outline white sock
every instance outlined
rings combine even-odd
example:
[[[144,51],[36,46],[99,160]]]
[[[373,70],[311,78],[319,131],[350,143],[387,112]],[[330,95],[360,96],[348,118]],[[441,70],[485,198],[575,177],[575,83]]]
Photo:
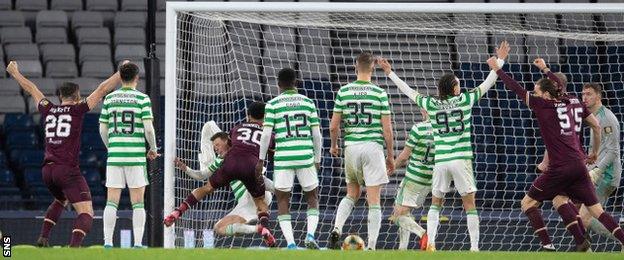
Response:
[[[435,248],[435,242],[437,234],[437,232],[439,224],[439,219],[440,207],[439,207],[435,205],[431,205],[427,216],[427,227],[428,243],[434,246]]]
[[[257,233],[257,226],[253,225],[249,225],[241,223],[234,223],[227,226],[226,227],[226,236],[234,236],[242,234],[253,234]]]
[[[368,249],[375,251],[380,228],[381,226],[382,213],[381,209],[379,205],[370,205],[368,215]]]
[[[411,233],[411,232],[403,228],[400,228],[399,231],[400,236],[399,247],[400,250],[407,250]]]
[[[337,231],[341,234],[342,234],[342,230],[347,218],[349,217],[353,209],[354,205],[354,200],[346,196],[340,202],[337,210],[336,215],[334,226]]]
[[[280,227],[285,238],[287,242],[287,245],[295,244],[294,238],[291,221],[291,215],[289,214],[285,214],[287,215],[282,215],[278,216],[278,219]]]
[[[317,228],[319,220],[319,213],[318,209],[312,208],[307,210],[307,238],[312,238],[313,240],[315,236],[315,232]]]
[[[414,220],[414,219],[406,215],[403,215],[398,217],[396,221],[399,227],[415,234],[420,237],[422,237],[424,233],[425,235],[425,230],[417,223]]]
[[[113,202],[107,201],[103,214],[103,226],[104,240],[104,244],[107,245],[113,246],[113,237],[116,223],[117,215],[117,204]]]
[[[479,218],[478,213],[476,209],[471,210],[467,211],[467,225],[469,233],[471,246],[471,249],[478,249],[479,247],[479,237],[480,233],[479,228]]]
[[[132,205],[133,209],[132,222],[133,228],[134,242],[134,246],[142,246],[142,240],[144,232],[146,218],[146,214],[143,203],[137,203]]]

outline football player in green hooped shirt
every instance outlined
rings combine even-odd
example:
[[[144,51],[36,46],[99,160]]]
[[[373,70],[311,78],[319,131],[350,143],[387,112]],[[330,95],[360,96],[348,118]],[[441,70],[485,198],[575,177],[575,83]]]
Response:
[[[431,117],[430,121],[433,129],[436,153],[432,181],[432,204],[428,212],[427,229],[428,240],[427,251],[435,251],[435,242],[439,220],[439,213],[445,193],[451,192],[450,183],[453,182],[457,190],[462,197],[463,205],[467,215],[467,223],[472,251],[479,251],[479,220],[475,202],[475,194],[477,190],[472,167],[473,154],[471,144],[471,109],[485,93],[495,84],[498,77],[495,71],[491,71],[483,83],[470,91],[462,93],[460,91],[459,79],[453,74],[442,75],[438,83],[438,97],[425,96],[411,88],[394,73],[388,61],[380,58],[379,63],[386,74],[398,87],[404,93],[420,107],[426,110]],[[501,67],[510,50],[508,43],[504,40],[496,50],[498,58],[498,63]]]

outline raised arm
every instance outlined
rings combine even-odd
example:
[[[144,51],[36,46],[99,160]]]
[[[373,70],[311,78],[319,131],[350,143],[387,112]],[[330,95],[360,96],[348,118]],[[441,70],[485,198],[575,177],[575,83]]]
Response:
[[[100,84],[87,98],[86,100],[89,107],[91,109],[95,108],[97,105],[106,94],[112,90],[121,83],[121,79],[118,71],[111,76]],[[125,64],[130,62],[126,60],[121,64]]]
[[[565,91],[566,87],[562,81],[561,83],[561,79],[554,74],[547,66],[545,62],[542,58],[536,58],[533,63],[541,72],[546,74],[548,78],[557,84],[561,89]]]
[[[523,101],[528,104],[528,92],[523,88],[519,84],[519,83],[512,78],[504,71],[499,67],[496,57],[492,57],[488,60],[488,64],[492,70],[495,70],[497,74],[502,80],[506,88],[511,90]]]
[[[482,84],[478,85],[480,96],[483,96],[489,89],[495,85],[498,78],[498,76],[495,70],[492,69]],[[507,41],[503,41],[500,46],[496,48],[497,57],[496,61],[499,68],[500,68],[504,65],[504,61],[508,56],[510,49],[509,45]]]
[[[23,76],[19,70],[18,65],[16,61],[10,61],[6,69],[9,74],[15,79],[23,90],[31,95],[36,105],[45,97],[41,91],[37,87],[34,83],[29,80],[24,76]]]
[[[382,58],[378,58],[377,62],[380,66],[384,72],[393,82],[399,89],[402,92],[410,98],[410,100],[415,100],[418,95],[420,95],[420,93],[413,89],[409,87],[407,83],[406,83],[395,74],[392,70],[392,68],[390,64],[387,60],[387,59]]]

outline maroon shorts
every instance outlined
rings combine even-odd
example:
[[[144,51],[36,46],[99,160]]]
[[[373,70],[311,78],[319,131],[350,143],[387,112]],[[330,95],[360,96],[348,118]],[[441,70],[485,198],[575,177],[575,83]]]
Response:
[[[261,173],[256,175],[255,166],[259,159],[257,155],[252,155],[231,151],[226,156],[221,167],[209,178],[209,182],[212,187],[216,189],[229,185],[231,181],[239,180],[243,183],[245,187],[254,198],[258,198],[265,195],[265,190],[264,179]]]
[[[91,195],[90,190],[84,177],[82,176],[79,168],[63,165],[47,164],[42,168],[43,177],[43,181],[54,198],[60,201],[68,200],[70,203],[74,203],[86,201],[91,201]]]
[[[594,186],[591,181],[586,167],[583,162],[571,162],[559,167],[552,167],[544,173],[538,176],[529,189],[528,196],[538,201],[551,200],[558,195],[567,195],[572,201],[582,203],[590,207],[598,202]]]

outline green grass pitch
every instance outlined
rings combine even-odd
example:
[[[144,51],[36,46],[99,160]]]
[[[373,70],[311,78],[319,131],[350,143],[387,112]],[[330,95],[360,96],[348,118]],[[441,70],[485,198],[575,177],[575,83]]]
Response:
[[[558,253],[536,252],[481,252],[475,253],[464,251],[440,251],[431,253],[419,251],[318,251],[305,250],[289,251],[276,249],[270,250],[226,249],[214,249],[210,250],[202,249],[113,249],[105,250],[101,248],[90,248],[76,249],[62,248],[44,249],[21,247],[17,247],[12,250],[12,259],[27,259],[32,260],[37,259],[85,259],[89,260],[102,259],[110,260],[119,259],[148,260],[165,259],[169,260],[186,259],[228,259],[243,260],[247,259],[260,260],[275,260],[279,259],[308,260],[340,259],[351,260],[419,259],[469,260],[476,259],[501,259],[505,260],[520,259],[528,259],[532,260],[543,259],[563,259],[567,260],[584,259],[624,259],[624,253]]]

